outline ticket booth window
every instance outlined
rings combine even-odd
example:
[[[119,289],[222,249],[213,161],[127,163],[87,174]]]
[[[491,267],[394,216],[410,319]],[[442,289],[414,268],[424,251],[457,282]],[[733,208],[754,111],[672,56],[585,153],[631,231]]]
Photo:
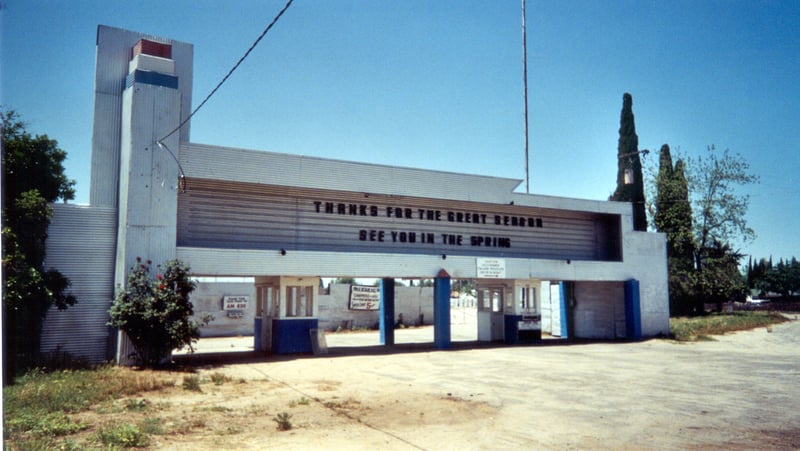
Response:
[[[520,305],[521,311],[537,311],[536,291],[535,287],[521,286],[519,289],[519,293]]]
[[[491,312],[496,313],[503,312],[503,303],[502,288],[494,288],[492,289],[485,289],[480,292],[479,307],[479,311]]]
[[[313,287],[309,286],[286,286],[286,303],[285,301],[286,312],[285,317],[309,317],[313,316],[313,295],[312,293]]]

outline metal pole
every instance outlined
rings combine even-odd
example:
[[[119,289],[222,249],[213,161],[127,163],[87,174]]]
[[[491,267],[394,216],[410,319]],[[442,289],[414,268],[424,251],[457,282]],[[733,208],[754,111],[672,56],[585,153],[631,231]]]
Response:
[[[525,162],[526,184],[526,193],[530,193],[529,159],[529,147],[528,124],[528,102],[527,71],[527,48],[526,25],[526,0],[522,0],[522,38],[523,60],[523,75],[524,97],[524,129],[525,151]]]

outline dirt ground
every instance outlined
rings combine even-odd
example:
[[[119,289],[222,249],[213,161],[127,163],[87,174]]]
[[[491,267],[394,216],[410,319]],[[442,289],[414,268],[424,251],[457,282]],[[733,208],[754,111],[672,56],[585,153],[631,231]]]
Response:
[[[494,449],[800,449],[800,320],[780,325],[722,336],[715,341],[682,344],[665,339],[640,342],[568,343],[552,340],[540,345],[497,347],[455,342],[453,350],[437,351],[429,344],[398,344],[391,352],[379,346],[357,347],[334,345],[337,337],[329,336],[330,354],[318,356],[265,357],[252,352],[208,354],[176,358],[181,363],[194,365],[202,381],[201,392],[185,391],[179,386],[156,398],[144,397],[150,407],[141,414],[157,418],[168,433],[152,436],[155,449]],[[290,415],[291,430],[278,431],[275,417],[284,412]],[[429,328],[397,332],[402,342],[404,334],[432,334]],[[229,377],[221,386],[209,381],[212,375]],[[361,340],[375,340],[374,336],[363,335]]]

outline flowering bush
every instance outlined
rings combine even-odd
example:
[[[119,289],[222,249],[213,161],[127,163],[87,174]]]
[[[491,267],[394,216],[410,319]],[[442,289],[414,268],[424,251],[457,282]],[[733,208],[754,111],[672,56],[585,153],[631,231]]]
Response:
[[[192,345],[199,337],[199,328],[214,319],[208,314],[198,323],[189,319],[193,313],[193,306],[188,297],[197,284],[189,278],[190,267],[178,260],[171,260],[162,267],[158,266],[161,271],[152,279],[149,273],[152,262],[148,259],[145,264],[137,256],[137,264],[130,269],[126,288],[118,292],[109,311],[111,320],[108,324],[124,331],[131,341],[135,350],[135,358],[141,365],[154,366],[159,364],[170,356],[172,350],[187,346],[192,350]]]

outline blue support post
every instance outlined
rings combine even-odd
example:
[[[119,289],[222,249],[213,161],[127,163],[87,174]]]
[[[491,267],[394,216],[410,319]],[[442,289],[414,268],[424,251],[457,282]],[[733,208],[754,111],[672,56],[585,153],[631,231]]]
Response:
[[[451,348],[450,308],[450,298],[451,288],[449,275],[443,270],[434,280],[434,344],[436,348],[442,350]]]
[[[395,344],[394,328],[395,324],[394,320],[395,316],[395,280],[392,278],[382,278],[380,284],[380,304],[379,317],[380,339],[380,344],[390,346]]]
[[[641,315],[640,298],[639,281],[635,279],[626,280],[624,285],[625,305],[625,314],[626,334],[628,339],[635,340],[641,340],[643,336],[642,332]]]
[[[571,296],[571,291],[568,286],[569,282],[565,282],[559,282],[559,290],[560,300],[559,304],[560,312],[560,318],[561,338],[571,338],[570,329],[570,323],[569,319],[571,314],[570,309],[570,303],[568,297]]]
[[[267,351],[263,348],[262,339],[262,317],[256,317],[254,321],[254,351]]]

